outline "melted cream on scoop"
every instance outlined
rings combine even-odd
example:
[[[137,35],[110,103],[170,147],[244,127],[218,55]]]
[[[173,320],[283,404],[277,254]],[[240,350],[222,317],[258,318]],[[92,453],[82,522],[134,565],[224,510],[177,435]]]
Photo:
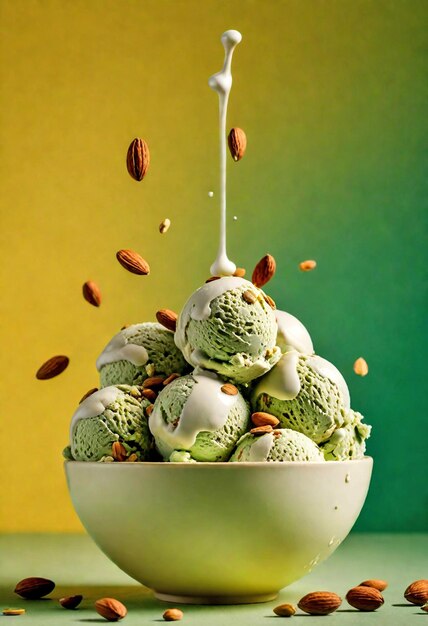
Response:
[[[104,365],[122,360],[128,361],[137,366],[141,366],[148,362],[148,354],[144,346],[139,345],[129,342],[130,338],[135,332],[135,324],[121,331],[115,335],[105,347],[96,362],[96,366],[99,372]]]
[[[78,421],[98,416],[102,414],[106,408],[116,401],[117,398],[124,395],[123,391],[119,390],[116,386],[108,386],[92,394],[79,405],[72,417],[70,428],[70,444],[73,452],[73,444],[74,432]]]
[[[261,380],[254,390],[254,398],[257,398],[260,394],[265,393],[279,400],[289,400],[293,399],[298,395],[301,386],[299,376],[297,370],[297,365],[300,354],[296,351],[291,351],[284,354],[279,361]]]
[[[248,461],[251,462],[266,462],[274,442],[274,437],[273,433],[267,433],[259,437],[251,446],[249,450]]]
[[[291,350],[295,350],[303,354],[312,354],[314,350],[311,338],[305,326],[295,317],[287,312],[276,309],[275,314],[278,326],[278,340],[277,342],[283,352]]]
[[[224,64],[222,70],[209,78],[209,86],[219,95],[219,120],[220,142],[220,240],[217,257],[210,269],[212,275],[232,275],[236,269],[236,265],[228,259],[226,251],[226,124],[228,100],[232,85],[231,63],[234,50],[236,46],[242,40],[242,36],[237,30],[229,30],[223,33],[221,39],[225,52]]]
[[[166,423],[163,418],[160,403],[156,403],[154,409],[149,418],[149,427],[154,437],[159,439],[163,444],[169,447],[171,452],[175,450],[189,450],[195,442],[197,435],[203,431],[213,432],[223,427],[232,408],[238,399],[238,395],[229,395],[222,392],[221,388],[225,383],[214,374],[196,369],[192,375],[195,381],[188,398],[184,405],[181,415],[176,417],[180,419],[176,427],[170,423]]]

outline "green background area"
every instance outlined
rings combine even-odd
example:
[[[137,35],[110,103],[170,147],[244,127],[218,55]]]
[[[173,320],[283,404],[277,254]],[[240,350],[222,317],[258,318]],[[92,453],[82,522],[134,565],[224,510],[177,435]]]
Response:
[[[427,38],[428,4],[425,0],[385,0],[183,1],[52,0],[0,1],[1,104],[3,119],[0,138],[2,187],[0,280],[3,287],[1,338],[2,429],[0,531],[75,531],[81,528],[67,496],[60,453],[67,440],[70,417],[84,392],[97,384],[94,360],[112,334],[124,324],[153,319],[157,308],[180,309],[189,294],[205,280],[217,248],[218,206],[217,101],[206,80],[222,66],[221,32],[230,27],[242,31],[244,40],[235,53],[228,125],[244,127],[248,137],[248,153],[238,165],[229,160],[229,255],[249,271],[267,251],[277,258],[278,271],[267,290],[281,308],[298,316],[310,331],[317,352],[335,363],[348,381],[353,405],[374,426],[367,452],[376,459],[371,489],[356,529],[374,531],[422,531],[428,528],[426,417],[427,190]],[[139,185],[129,178],[124,163],[128,143],[138,135],[151,145],[152,165],[146,180]],[[128,275],[114,260],[118,248],[136,248],[150,263],[153,271],[147,279]],[[70,355],[71,367],[59,378],[40,384],[33,374],[45,359],[58,352]],[[103,306],[97,311],[81,299],[81,284],[90,278],[101,284]],[[371,369],[366,378],[355,377],[351,364],[362,355]],[[297,263],[308,258],[318,262],[315,272],[301,273]],[[161,237],[157,224],[167,216],[173,221],[170,231]]]

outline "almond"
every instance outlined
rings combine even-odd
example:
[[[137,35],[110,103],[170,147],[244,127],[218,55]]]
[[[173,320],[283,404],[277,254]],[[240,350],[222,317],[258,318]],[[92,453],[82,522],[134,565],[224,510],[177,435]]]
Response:
[[[143,139],[135,138],[131,143],[128,149],[127,156],[127,168],[131,177],[138,182],[142,180],[147,172],[150,162],[150,152],[147,144]]]
[[[255,294],[251,291],[250,290],[246,290],[243,294],[242,296],[243,298],[247,303],[252,304],[256,302],[257,300],[257,295]]]
[[[99,615],[109,621],[117,621],[125,617],[127,613],[126,607],[119,601],[115,599],[111,598],[105,598],[95,601],[95,608]]]
[[[131,273],[139,275],[148,275],[150,272],[150,268],[148,263],[136,252],[132,250],[128,249],[123,249],[116,252],[116,257],[119,262],[125,269]]]
[[[171,375],[166,378],[163,382],[163,386],[167,386],[168,385],[175,380],[182,376],[178,373],[172,373]]]
[[[230,383],[227,383],[223,385],[222,384],[221,391],[227,395],[229,395],[233,396],[238,394],[239,392],[236,386]]]
[[[306,595],[299,601],[298,606],[302,611],[312,615],[326,615],[335,611],[341,604],[342,600],[338,595],[332,592],[324,591],[319,591],[317,592],[313,592]]]
[[[126,450],[122,443],[118,441],[115,441],[112,445],[112,455],[115,460],[115,461],[122,462],[126,460],[127,454]]]
[[[212,276],[208,278],[205,282],[205,283],[209,283],[213,281],[218,280],[222,277],[219,276]]]
[[[138,461],[138,457],[136,453],[132,453],[125,461],[126,462],[136,462]]]
[[[179,609],[175,608],[171,608],[166,610],[163,614],[163,619],[166,621],[178,621],[182,619],[183,617],[183,612]]]
[[[281,617],[289,617],[295,614],[296,610],[294,606],[290,604],[286,603],[284,604],[279,605],[273,609],[273,612],[277,615]]]
[[[150,416],[154,408],[154,405],[152,404],[148,406],[145,410],[147,416]]]
[[[6,616],[14,616],[21,615],[26,613],[26,610],[23,608],[6,608],[2,610],[2,614]]]
[[[228,137],[228,144],[230,152],[234,161],[238,161],[242,159],[245,153],[247,144],[247,140],[245,132],[241,128],[235,127],[230,130]]]
[[[165,379],[165,377],[161,376],[152,376],[144,380],[142,385],[143,389],[152,389],[154,390],[163,386],[163,383]]]
[[[274,416],[265,412],[259,411],[260,412],[255,412],[251,415],[251,419],[253,423],[256,427],[268,425],[274,428],[279,424],[279,420]]]
[[[58,355],[53,357],[48,360],[40,367],[36,373],[36,378],[39,380],[45,380],[50,379],[57,376],[63,372],[67,368],[69,364],[69,357],[62,355]]]
[[[244,277],[246,273],[246,272],[245,268],[243,268],[237,267],[233,275],[233,276],[238,277]]]
[[[94,393],[98,391],[98,389],[99,388],[95,387],[86,392],[82,397],[79,402],[79,404],[80,404]]]
[[[379,590],[373,587],[363,586],[358,586],[349,590],[346,596],[347,602],[353,607],[361,611],[374,611],[383,605],[384,601],[383,597]]]
[[[152,403],[156,400],[157,396],[157,393],[152,389],[143,389],[142,394],[142,395]]]
[[[308,260],[301,262],[299,265],[300,270],[305,272],[310,271],[316,268],[317,264],[315,260]]]
[[[24,579],[17,583],[14,591],[23,598],[28,599],[39,599],[51,593],[55,587],[55,583],[51,580],[39,577],[30,577]]]
[[[262,435],[266,433],[271,433],[273,430],[272,426],[268,424],[260,426],[250,429],[250,433],[257,436]]]
[[[83,296],[86,301],[95,307],[99,307],[101,303],[101,292],[97,284],[93,281],[88,281],[83,284],[82,289]]]
[[[369,579],[362,582],[361,582],[359,586],[363,586],[372,587],[382,592],[383,591],[387,588],[388,584],[387,582],[382,580],[376,579]]]
[[[274,300],[268,295],[266,294],[263,295],[264,299],[270,307],[274,310],[276,309],[276,304]]]
[[[169,218],[165,218],[160,224],[159,227],[159,231],[161,234],[165,234],[168,230],[169,229],[171,224],[171,220]]]
[[[252,277],[252,281],[255,286],[261,287],[271,280],[275,273],[276,269],[276,263],[274,257],[268,254],[267,254],[258,262],[253,272]]]
[[[404,596],[407,601],[413,604],[421,606],[425,604],[428,600],[428,580],[424,579],[421,579],[410,584],[405,591]]]
[[[428,602],[427,602],[421,606],[421,609],[426,612],[428,613]]]
[[[158,322],[170,331],[175,332],[177,323],[178,317],[177,313],[169,309],[161,309],[156,312],[156,317]]]
[[[368,365],[364,358],[360,357],[354,362],[353,369],[355,373],[356,374],[360,376],[366,376],[368,373]]]
[[[65,597],[60,599],[59,602],[62,607],[72,610],[77,608],[78,605],[82,602],[83,596],[81,595],[73,595],[75,596]]]

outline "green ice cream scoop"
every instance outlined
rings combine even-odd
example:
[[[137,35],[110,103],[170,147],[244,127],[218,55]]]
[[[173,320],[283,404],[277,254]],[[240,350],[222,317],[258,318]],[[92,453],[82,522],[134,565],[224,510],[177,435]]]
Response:
[[[142,397],[138,388],[124,385],[106,387],[88,397],[81,403],[73,416],[70,431],[70,447],[69,456],[78,461],[93,461],[112,460],[112,445],[116,442],[121,442],[128,456],[135,453],[139,461],[148,460],[153,449],[153,441],[148,426],[145,410],[149,405],[149,401]]]
[[[359,459],[363,458],[366,447],[365,440],[370,437],[371,426],[362,422],[363,416],[358,412],[351,410],[347,413],[345,423],[342,427],[335,430],[329,439],[320,446],[326,460],[329,461],[339,461]]]
[[[157,323],[144,322],[146,323],[136,324],[123,329],[115,335],[97,359],[97,368],[100,374],[101,387],[120,384],[139,385],[149,376],[158,375],[168,376],[173,373],[183,374],[189,371],[189,367],[182,354],[175,344],[173,333]]]
[[[245,383],[266,373],[279,359],[282,351],[276,346],[277,326],[274,311],[266,300],[263,292],[245,279],[231,276],[220,278],[206,283],[190,297],[179,317],[175,337],[175,341],[189,363],[217,373],[238,383]]]
[[[335,366],[317,355],[302,355],[293,350],[283,355],[277,365],[256,384],[252,397],[254,410],[267,412],[277,417],[282,428],[290,428],[302,433],[317,443],[327,440],[336,428],[343,425],[350,402],[348,388],[342,376]]]
[[[189,462],[193,460],[211,462],[228,460],[238,440],[247,429],[249,421],[249,406],[236,387],[227,385],[214,373],[197,369],[192,374],[177,379],[168,385],[159,393],[149,418],[149,427],[155,439],[157,448],[164,459],[174,462]]]
[[[240,440],[234,453],[230,459],[231,462],[270,462],[277,461],[281,462],[292,461],[319,462],[324,461],[324,457],[320,449],[311,439],[299,432],[289,429],[279,429],[272,432],[261,435],[255,435],[247,432]]]

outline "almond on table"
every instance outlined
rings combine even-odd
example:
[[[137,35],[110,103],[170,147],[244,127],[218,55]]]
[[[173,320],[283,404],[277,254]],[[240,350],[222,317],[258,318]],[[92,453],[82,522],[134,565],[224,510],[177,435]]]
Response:
[[[109,621],[118,621],[123,618],[127,615],[127,610],[124,604],[117,600],[112,598],[103,598],[95,601],[95,608],[99,615]]]
[[[51,580],[40,577],[30,577],[24,579],[17,583],[14,592],[23,598],[28,599],[39,599],[51,593],[55,587],[55,583]]]

